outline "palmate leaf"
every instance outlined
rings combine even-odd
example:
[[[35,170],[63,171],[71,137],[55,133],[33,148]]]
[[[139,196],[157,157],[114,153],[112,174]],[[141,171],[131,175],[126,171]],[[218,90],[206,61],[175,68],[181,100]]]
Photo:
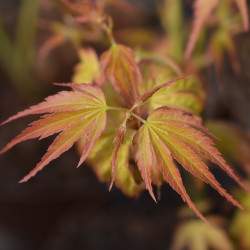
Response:
[[[50,113],[44,116],[39,120],[32,123],[25,130],[2,149],[0,153],[4,153],[18,143],[29,139],[38,137],[43,138],[59,132],[61,132],[56,138],[49,148],[47,153],[43,157],[41,161],[28,175],[23,178],[20,182],[25,182],[41,170],[54,159],[58,158],[61,154],[69,149],[79,138],[83,138],[83,148],[81,157],[78,166],[84,161],[95,144],[101,134],[105,128],[106,122],[106,103],[104,95],[101,89],[95,86],[86,84],[70,84],[56,84],[59,85],[71,87],[74,91],[63,91],[53,96],[49,97],[43,102],[19,113],[11,117],[1,124],[4,124],[18,118],[31,114]]]
[[[155,201],[151,184],[152,176],[151,178],[153,162],[156,161],[159,169],[165,181],[169,183],[174,190],[181,195],[182,199],[192,208],[201,219],[206,220],[200,213],[192,202],[183,185],[180,173],[174,161],[175,160],[184,168],[189,172],[203,181],[209,184],[233,204],[241,209],[242,207],[235,199],[222,188],[201,158],[200,155],[215,163],[225,171],[241,186],[245,188],[245,186],[233,172],[231,168],[227,165],[217,150],[213,145],[212,141],[204,134],[210,133],[201,124],[199,121],[186,114],[182,111],[165,107],[161,107],[153,112],[135,135],[133,140],[135,160],[141,173],[142,177],[149,192]]]

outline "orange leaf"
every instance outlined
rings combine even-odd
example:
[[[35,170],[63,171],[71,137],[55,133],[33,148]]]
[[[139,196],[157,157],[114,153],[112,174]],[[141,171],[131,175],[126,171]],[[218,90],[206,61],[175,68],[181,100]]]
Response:
[[[134,153],[134,157],[146,186],[151,196],[154,200],[156,203],[156,199],[154,195],[151,183],[151,177],[152,167],[155,160],[154,158],[155,156],[152,146],[152,143],[150,137],[150,133],[147,127],[148,126],[143,125],[135,135],[133,139]]]
[[[66,151],[80,138],[84,136],[83,150],[81,158],[78,166],[86,159],[98,139],[105,128],[106,124],[106,104],[104,95],[101,89],[95,86],[86,84],[56,84],[59,85],[71,87],[74,91],[64,91],[49,97],[43,102],[13,116],[3,123],[3,124],[23,116],[31,114],[46,113],[53,113],[43,116],[41,120],[34,122],[19,135],[2,149],[0,153],[3,153],[18,143],[33,138],[38,137],[43,138],[59,132],[61,132],[56,138],[42,159],[32,171],[19,182],[25,182],[53,160],[59,157],[62,153]]]
[[[39,137],[42,139],[51,135],[57,133],[61,131],[66,127],[70,126],[73,123],[79,120],[83,117],[89,114],[93,113],[93,111],[81,110],[77,111],[72,111],[56,113],[43,116],[42,119],[39,120],[32,123],[19,135],[15,138],[3,148],[0,152],[0,153],[4,153],[5,152],[17,144],[23,141],[34,138]]]
[[[134,148],[134,157],[147,188],[154,200],[151,183],[151,178],[152,168],[156,162],[159,169],[162,174],[165,181],[168,182],[175,191],[180,194],[183,199],[196,213],[201,219],[207,222],[194,205],[188,195],[182,183],[181,177],[178,169],[175,165],[173,159],[174,159],[188,171],[210,185],[229,201],[236,206],[242,209],[242,206],[229,194],[222,188],[198,154],[200,154],[211,161],[216,163],[224,170],[240,185],[245,188],[244,185],[225,162],[217,150],[213,145],[213,142],[206,136],[201,131],[208,133],[206,129],[198,121],[179,110],[162,107],[153,112],[135,135],[133,140]]]
[[[173,119],[174,111],[170,109],[164,107],[155,111],[150,117],[150,121],[155,123],[159,125],[163,129],[171,133],[176,139],[181,140],[190,147],[197,153],[202,155],[206,158],[212,162],[216,164],[223,170],[227,172],[229,176],[237,182],[242,188],[247,189],[240,179],[234,173],[232,169],[227,165],[225,161],[221,156],[218,150],[213,146],[214,144],[212,140],[206,136],[201,132],[189,126],[194,126],[200,129],[204,132],[210,132],[206,128],[202,126],[199,122],[190,116],[183,114],[185,113],[180,111],[175,112],[175,117],[178,119]],[[185,120],[189,120],[189,123],[184,123]]]
[[[80,121],[67,128],[59,135],[57,137],[51,145],[48,150],[48,151],[43,157],[41,162],[37,164],[35,168],[18,183],[20,183],[28,181],[29,179],[35,175],[39,171],[40,171],[48,164],[53,160],[57,158],[64,152],[70,149],[76,141],[80,138],[86,133],[87,133],[89,127],[91,127],[94,121],[88,122],[84,119]]]
[[[90,152],[93,148],[95,145],[95,144],[104,130],[106,125],[106,113],[103,112],[99,114],[98,119],[95,119],[92,125],[88,130],[88,134],[87,132],[82,139],[82,145],[83,149],[80,160],[77,167],[79,167],[85,160],[88,156]]]
[[[11,121],[28,115],[35,114],[47,113],[60,112],[78,110],[83,109],[94,108],[98,105],[105,103],[104,93],[98,87],[86,84],[55,84],[55,85],[72,87],[76,92],[68,91],[62,91],[55,95],[47,97],[44,102],[41,102],[40,104],[32,106],[30,108],[20,112],[13,116],[8,119],[0,124],[1,125],[5,124]]]
[[[145,182],[146,186],[150,193],[153,199],[155,199],[152,189],[151,182],[151,173],[153,161],[157,161],[159,170],[160,170],[166,182],[168,182],[175,191],[181,195],[181,196],[196,213],[201,219],[208,223],[207,221],[200,213],[192,202],[185,189],[182,183],[182,180],[179,171],[175,165],[172,158],[169,150],[164,143],[152,129],[149,124],[144,124],[136,134],[133,140],[134,148],[134,155],[140,171]]]
[[[104,52],[101,58],[100,64],[101,70],[101,75],[104,75],[117,92],[122,95],[126,103],[131,104],[135,101],[138,96],[138,91],[136,85],[141,82],[142,78],[139,68],[135,60],[131,49],[123,45],[119,44],[114,44],[108,51]]]

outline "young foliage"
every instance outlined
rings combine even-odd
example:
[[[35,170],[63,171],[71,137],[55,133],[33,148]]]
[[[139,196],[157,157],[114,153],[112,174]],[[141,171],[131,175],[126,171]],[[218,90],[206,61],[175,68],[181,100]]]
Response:
[[[142,80],[141,72],[134,58],[134,56],[130,48],[120,44],[113,44],[109,50],[103,53],[100,63],[101,70],[101,74],[107,78],[107,79],[117,92],[123,97],[125,101],[128,105],[132,105],[138,96],[137,86]],[[105,78],[102,80],[105,81]]]
[[[84,140],[82,154],[78,166],[84,161],[94,146],[98,138],[105,128],[106,122],[106,104],[104,95],[101,89],[95,86],[83,84],[57,84],[59,85],[71,87],[74,91],[63,91],[53,96],[48,97],[45,101],[13,116],[1,124],[4,124],[13,120],[24,116],[33,114],[50,113],[44,116],[39,120],[30,124],[25,130],[2,149],[0,153],[4,153],[18,143],[29,139],[39,137],[41,139],[56,133],[61,132],[56,138],[49,148],[47,153],[43,157],[41,161],[28,175],[23,178],[20,182],[25,182],[41,170],[54,159],[58,158],[61,154],[69,149],[79,138],[84,137]]]
[[[225,250],[232,250],[233,246],[228,236],[224,230],[218,226],[214,225],[208,225],[203,223],[199,221],[190,221],[180,226],[175,234],[173,243],[170,250],[181,250],[187,248],[191,250],[204,250],[212,248],[212,249]]]
[[[80,61],[75,68],[75,73],[73,79],[76,83],[55,84],[60,86],[71,87],[72,91],[62,91],[55,95],[48,97],[42,102],[14,115],[2,123],[2,125],[21,117],[33,114],[45,114],[41,119],[32,123],[25,130],[2,149],[0,153],[5,152],[20,142],[37,137],[44,138],[60,132],[42,159],[32,171],[19,182],[25,182],[51,162],[78,142],[78,150],[81,156],[78,167],[86,160],[91,166],[100,180],[111,183],[110,188],[114,184],[129,196],[138,196],[142,189],[147,189],[155,202],[152,184],[159,186],[164,182],[168,183],[196,213],[203,221],[208,222],[194,205],[185,189],[177,163],[181,165],[185,170],[211,186],[234,205],[242,209],[241,205],[221,187],[203,160],[206,159],[216,164],[241,186],[245,186],[220,155],[209,136],[213,136],[201,123],[201,118],[197,117],[203,109],[204,101],[204,93],[198,79],[188,76],[180,77],[182,70],[171,60],[151,55],[151,59],[164,64],[158,69],[152,62],[150,72],[155,70],[154,74],[149,74],[146,84],[142,86],[142,77],[140,68],[131,49],[124,45],[116,43],[113,34],[113,23],[111,17],[106,14],[98,1],[82,0],[62,0],[74,14],[78,23],[90,22],[98,25],[106,34],[111,45],[102,55],[100,59],[92,49],[83,49],[79,50]],[[194,30],[190,37],[186,55],[190,56],[202,27],[207,20],[219,1],[215,0],[210,1],[196,0]],[[243,14],[245,23],[244,1],[237,1]],[[165,70],[170,68],[176,73],[165,76]],[[117,2],[112,0],[104,0],[105,4]],[[179,78],[168,81],[174,76]],[[105,95],[108,102],[106,106]],[[106,111],[110,112],[107,117]]]
[[[146,121],[132,111],[145,102],[161,89],[175,84],[179,80],[183,80],[191,76],[185,76],[162,84],[146,92],[137,98],[131,109],[127,109],[106,106],[104,94],[99,87],[88,84],[56,84],[62,86],[71,87],[73,91],[63,91],[53,96],[48,97],[45,101],[11,117],[1,124],[6,123],[26,115],[44,113],[49,113],[40,120],[33,123],[18,136],[3,148],[0,153],[4,153],[19,142],[36,137],[44,138],[55,133],[61,132],[56,138],[42,159],[32,171],[19,182],[25,182],[48,164],[70,148],[77,141],[81,138],[80,147],[81,157],[78,166],[80,166],[88,156],[105,128],[106,122],[106,110],[126,111],[124,122],[118,128],[114,137],[115,146],[107,153],[107,157],[99,160],[99,168],[112,167],[111,175],[112,177],[111,188],[113,181],[129,196],[137,195],[140,189],[129,169],[129,149],[133,136],[133,144],[134,158],[146,187],[152,197],[156,201],[151,182],[161,186],[162,180],[169,184],[195,212],[203,221],[208,222],[194,205],[186,191],[179,171],[174,161],[176,161],[192,174],[213,187],[223,196],[236,206],[242,208],[238,202],[221,187],[200,157],[200,155],[217,164],[233,178],[244,189],[244,185],[225,162],[207,135],[212,135],[198,120],[186,114],[181,110],[164,106],[157,109],[150,114]],[[127,124],[131,117],[137,118],[139,126],[141,121],[143,124],[135,134],[131,134],[124,145],[124,140],[127,130]],[[95,153],[95,158],[102,147],[102,142]],[[107,165],[101,166],[103,160]],[[106,142],[111,139],[108,137]]]
[[[136,134],[133,140],[135,158],[147,188],[153,199],[155,200],[151,184],[151,175],[153,162],[157,162],[157,166],[162,174],[165,181],[168,182],[175,191],[180,194],[183,199],[197,214],[200,218],[206,221],[193,204],[183,185],[180,173],[174,162],[174,159],[185,168],[189,172],[203,181],[209,184],[219,192],[223,196],[236,206],[242,208],[240,204],[231,197],[220,185],[199,156],[200,155],[216,163],[232,177],[239,185],[244,186],[237,176],[236,176],[220,155],[209,138],[204,134],[208,132],[201,124],[201,123],[190,116],[186,115],[180,110],[172,109],[165,107],[161,107],[152,113]]]

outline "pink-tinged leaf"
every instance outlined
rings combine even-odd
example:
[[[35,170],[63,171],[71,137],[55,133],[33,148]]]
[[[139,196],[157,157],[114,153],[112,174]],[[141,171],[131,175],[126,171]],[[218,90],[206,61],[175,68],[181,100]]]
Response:
[[[158,166],[158,162],[157,157],[154,151],[155,150],[152,150],[153,158],[152,168],[152,172],[151,179],[152,177],[152,182],[155,186],[156,184],[158,188],[162,185],[163,181],[162,174]],[[158,194],[159,196],[159,193]]]
[[[32,123],[19,135],[15,138],[3,148],[0,152],[0,154],[4,153],[5,152],[17,144],[23,141],[34,138],[39,137],[42,139],[51,135],[59,132],[70,125],[83,117],[85,117],[94,112],[91,110],[80,110],[78,111],[74,111],[62,112],[53,114],[49,114],[44,116],[39,120]]]
[[[146,186],[151,196],[154,200],[156,202],[151,183],[151,175],[154,158],[153,160],[154,155],[152,151],[153,150],[152,145],[152,143],[150,139],[149,130],[146,125],[143,125],[135,135],[133,139],[134,153],[134,157]]]
[[[206,134],[217,139],[219,139],[214,135],[206,128],[202,125],[200,121],[194,118],[190,115],[184,112],[183,110],[175,108],[172,108],[164,106],[155,110],[150,116],[149,118],[150,122],[154,123],[158,123],[173,122],[179,124],[185,124],[191,127],[193,127],[200,130]]]
[[[90,98],[92,103],[98,105],[98,104],[101,105],[105,104],[105,97],[103,91],[98,86],[82,83],[83,84],[69,83],[54,83],[54,85],[61,86],[69,87],[76,91],[77,92],[81,93],[84,97],[89,98]]]
[[[218,4],[220,0],[196,0],[194,4],[194,16],[193,29],[190,35],[185,53],[185,59],[189,59],[194,49],[196,43],[199,37],[200,32],[201,32],[203,27],[209,18],[212,12]]]
[[[183,185],[181,176],[179,171],[174,162],[169,149],[164,141],[152,130],[151,131],[151,139],[155,153],[156,157],[157,155],[158,166],[166,182],[170,184],[170,185],[177,193],[181,195],[182,198],[197,215],[198,216],[205,222],[209,224],[209,223],[199,211],[193,203],[190,198],[186,191],[185,187]]]
[[[101,72],[101,78],[107,77],[107,79],[116,91],[121,94],[128,105],[132,105],[138,96],[137,84],[142,81],[142,77],[138,66],[134,58],[134,56],[130,48],[120,44],[114,44],[108,51],[104,52],[101,58],[100,64]]]
[[[244,30],[247,31],[249,30],[249,22],[247,2],[246,0],[234,0],[238,7],[241,13],[241,14],[243,21]]]
[[[136,107],[143,103],[144,102],[156,93],[156,92],[164,87],[166,87],[171,86],[176,84],[176,81],[186,79],[191,77],[194,75],[188,75],[186,76],[185,76],[171,80],[156,87],[150,90],[145,92],[144,94],[137,98],[135,102],[134,107]]]
[[[106,103],[104,95],[101,89],[96,86],[92,86],[87,84],[61,84],[61,85],[70,87],[75,91],[65,91],[53,96],[48,97],[45,101],[26,110],[8,119],[5,123],[22,116],[30,114],[45,113],[54,113],[43,116],[41,120],[34,122],[18,136],[8,144],[5,148],[0,151],[1,154],[6,151],[18,143],[25,140],[37,137],[43,138],[62,131],[56,138],[49,148],[47,153],[43,156],[42,161],[27,175],[19,182],[25,182],[53,160],[59,157],[62,153],[66,151],[80,138],[84,136],[84,146],[79,165],[84,161],[94,146],[96,142],[105,128],[106,124]]]
[[[151,176],[153,167],[157,166],[166,182],[168,182],[175,191],[180,194],[183,199],[195,212],[200,218],[206,222],[206,220],[194,205],[186,192],[185,187],[183,186],[181,177],[178,169],[174,163],[174,159],[186,170],[203,181],[209,184],[234,205],[242,209],[242,206],[229,194],[222,188],[199,155],[201,155],[210,160],[216,163],[241,185],[243,184],[227,165],[213,145],[212,141],[200,131],[196,129],[204,130],[200,122],[178,110],[162,107],[153,112],[135,135],[133,140],[134,150],[134,157],[147,188],[152,191],[151,182]]]
[[[91,104],[91,98],[86,99],[80,94],[82,93],[66,91],[63,91],[53,96],[47,97],[44,102],[41,102],[40,104],[32,106],[30,108],[20,112],[13,116],[8,119],[0,124],[1,125],[5,124],[16,119],[29,115],[34,114],[48,113],[57,112],[63,112],[67,111],[80,110],[86,108],[90,108],[94,106],[92,105]]]
[[[197,134],[195,134],[196,130],[193,129],[187,125],[177,123],[172,121],[167,122],[166,116],[169,111],[163,107],[158,109],[154,112],[148,117],[148,121],[154,131],[165,143],[169,149],[173,157],[188,171],[194,175],[198,177],[203,181],[209,183],[213,187],[223,196],[236,206],[242,208],[240,204],[231,197],[220,185],[216,180],[205,164],[201,159],[195,152],[201,154],[210,160],[217,163],[224,170],[236,181],[242,186],[244,186],[237,176],[235,176],[229,166],[227,166],[225,162],[214,148],[209,138],[205,137],[201,132],[197,131]],[[165,116],[165,121],[158,123],[157,118]],[[167,114],[163,115],[160,115],[161,112]],[[199,136],[201,137],[199,140]],[[204,143],[204,145],[200,144]]]
[[[26,182],[27,181],[32,177],[39,171],[40,171],[53,160],[57,158],[63,153],[71,148],[75,142],[87,132],[88,128],[92,126],[94,121],[90,120],[82,119],[82,120],[77,122],[71,126],[67,128],[60,134],[59,134],[49,148],[48,151],[43,157],[40,163],[38,163],[34,169],[19,182],[20,183]]]
[[[92,125],[88,130],[88,131],[81,140],[82,140],[82,146],[83,150],[82,151],[80,160],[77,167],[79,167],[85,160],[88,156],[91,150],[92,150],[100,136],[103,132],[105,128],[106,124],[106,113],[104,112],[100,112],[96,115],[97,117]]]
[[[67,41],[67,37],[63,36],[63,34],[55,34],[48,38],[48,39],[42,46],[39,51],[38,55],[38,59],[40,60],[44,60],[49,54],[52,51],[57,47],[58,47]]]
[[[122,55],[121,59],[125,61],[127,64],[131,66],[131,69],[136,77],[138,78],[138,83],[141,83],[142,81],[142,75],[138,65],[136,61],[135,60],[133,52],[130,48],[123,45],[120,45],[120,54]]]
[[[230,202],[241,209],[242,209],[242,206],[229,194],[224,190],[216,180],[212,173],[210,172],[205,164],[200,158],[192,149],[191,147],[190,147],[182,141],[176,138],[169,133],[161,129],[157,129],[163,136],[164,141],[168,147],[173,157],[188,171],[199,178],[203,181],[209,184],[215,189]]]
[[[171,133],[175,137],[179,140],[181,140],[187,144],[192,148],[194,152],[200,154],[212,162],[218,165],[222,170],[226,171],[229,176],[237,182],[240,186],[246,190],[248,189],[240,179],[226,163],[217,149],[213,146],[214,144],[212,140],[199,131],[196,130],[184,124],[184,125],[169,122],[162,126],[163,129]]]
[[[113,142],[115,145],[114,151],[112,159],[112,179],[109,190],[111,190],[112,187],[116,176],[116,166],[118,153],[121,145],[122,145],[124,137],[126,133],[126,126],[122,124],[123,125],[120,125],[116,132]]]

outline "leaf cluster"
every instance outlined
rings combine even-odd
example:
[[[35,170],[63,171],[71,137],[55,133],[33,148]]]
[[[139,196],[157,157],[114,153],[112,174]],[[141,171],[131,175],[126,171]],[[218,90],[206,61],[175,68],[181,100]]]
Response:
[[[234,205],[242,209],[241,205],[218,183],[214,175],[210,171],[206,160],[215,163],[242,187],[246,189],[245,185],[227,164],[214,145],[212,139],[213,135],[203,126],[199,115],[204,106],[204,95],[199,78],[188,75],[183,76],[186,71],[181,69],[165,56],[158,57],[153,54],[142,54],[137,59],[131,48],[116,42],[113,33],[113,22],[111,17],[107,14],[99,3],[86,0],[78,0],[74,1],[64,0],[65,5],[70,9],[78,23],[89,22],[99,26],[110,42],[110,46],[99,58],[93,49],[78,49],[80,62],[76,65],[72,83],[64,83],[55,85],[72,88],[70,91],[63,91],[48,97],[42,102],[16,114],[5,121],[2,125],[21,117],[34,114],[45,114],[37,121],[30,124],[26,129],[3,148],[0,153],[4,153],[20,142],[37,137],[41,139],[59,133],[42,159],[30,173],[19,182],[25,182],[35,175],[53,160],[72,147],[77,142],[80,158],[78,167],[86,160],[90,165],[101,181],[107,181],[110,185],[110,189],[114,184],[130,197],[138,196],[143,189],[147,189],[155,202],[156,200],[152,185],[161,186],[164,182],[168,183],[195,212],[203,221],[208,222],[195,206],[188,194],[183,183],[179,165],[192,175],[207,183]],[[202,4],[204,1],[198,0],[196,4],[194,27],[188,46],[186,57],[190,56],[201,28],[219,1],[212,1]]]

